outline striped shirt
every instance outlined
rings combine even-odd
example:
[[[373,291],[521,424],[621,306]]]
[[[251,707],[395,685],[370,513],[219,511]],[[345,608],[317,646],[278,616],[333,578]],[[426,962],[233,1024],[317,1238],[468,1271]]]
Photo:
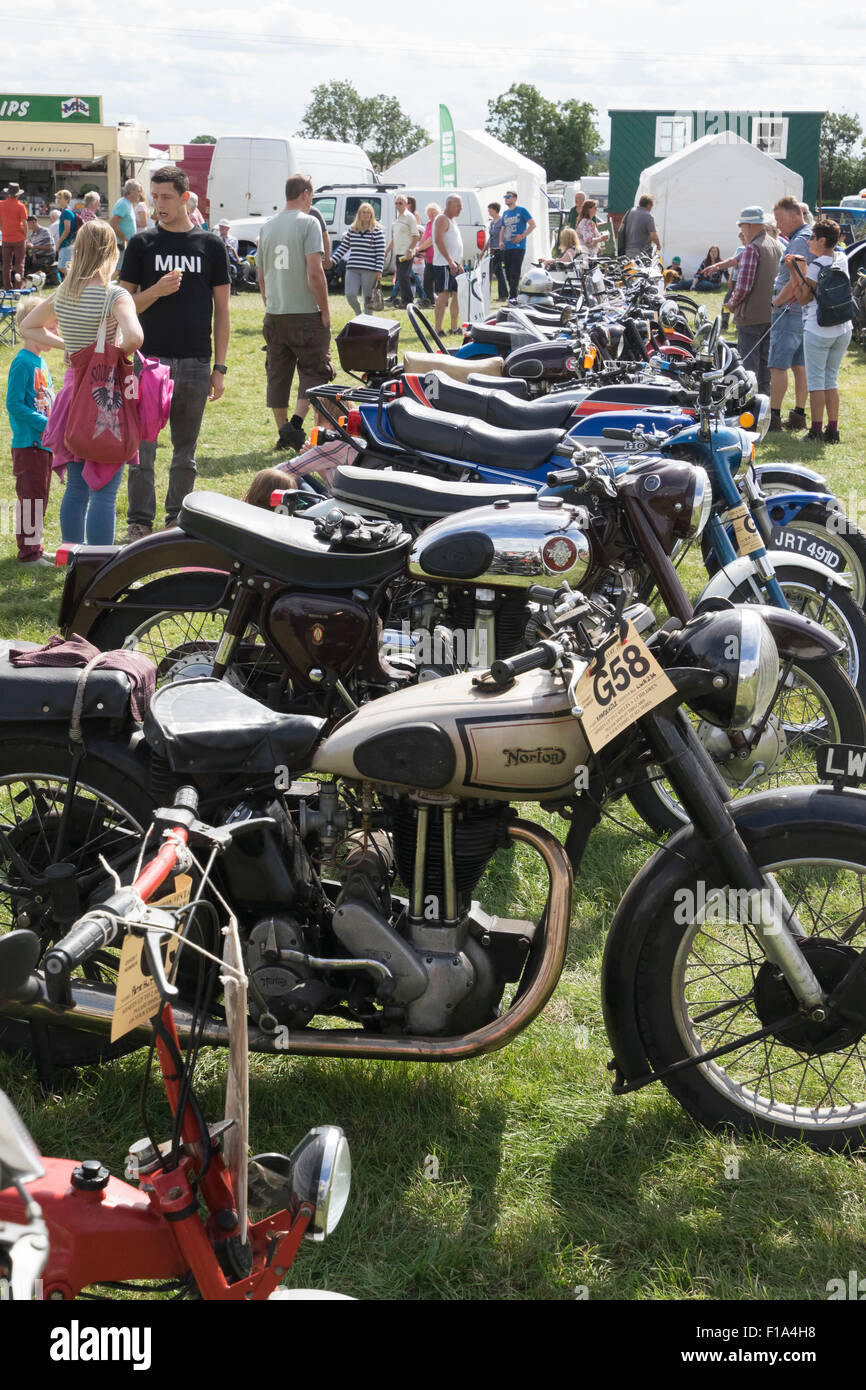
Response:
[[[71,354],[95,342],[107,294],[109,306],[113,305],[122,295],[131,298],[119,285],[110,285],[107,290],[101,285],[86,286],[78,300],[54,295],[54,308],[60,330],[67,352]],[[106,343],[115,342],[117,324],[110,311],[107,318]]]
[[[370,230],[356,231],[350,228],[346,233],[333,257],[333,265],[337,264],[343,260],[354,270],[367,270],[379,272],[383,271],[385,242],[382,230],[377,226]]]

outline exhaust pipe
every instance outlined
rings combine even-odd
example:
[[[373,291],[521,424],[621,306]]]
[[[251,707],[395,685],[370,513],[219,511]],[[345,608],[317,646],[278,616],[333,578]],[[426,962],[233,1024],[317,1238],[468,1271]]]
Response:
[[[545,1006],[557,984],[565,962],[571,911],[572,869],[565,850],[552,834],[532,823],[518,820],[508,827],[509,837],[532,847],[541,857],[548,871],[549,887],[543,930],[535,936],[544,943],[530,977],[511,1008],[500,1017],[470,1034],[451,1037],[381,1037],[347,1029],[291,1031],[282,1026],[272,1033],[251,1025],[248,1030],[248,1050],[259,1053],[417,1061],[458,1061],[498,1049],[531,1022]],[[61,1011],[44,1003],[28,1004],[9,1000],[0,1011],[3,1017],[107,1036],[110,1032],[115,993],[94,982],[80,980],[72,982],[72,1006]],[[195,1021],[192,1011],[181,1002],[171,1006],[180,1043],[188,1041]],[[228,1048],[229,1034],[227,1025],[210,1019],[201,1036],[205,1045]],[[153,1032],[145,1025],[126,1035],[142,1045],[149,1044]]]

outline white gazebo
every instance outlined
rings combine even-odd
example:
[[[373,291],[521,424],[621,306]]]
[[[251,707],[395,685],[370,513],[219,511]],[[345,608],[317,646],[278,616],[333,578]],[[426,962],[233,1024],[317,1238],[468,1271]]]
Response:
[[[737,216],[744,206],[759,205],[769,217],[776,201],[789,194],[802,201],[803,177],[734,133],[729,131],[704,137],[642,171],[636,198],[648,194],[654,198],[653,216],[661,242],[664,262],[668,265],[675,254],[681,257],[684,276],[692,276],[711,245],[719,245],[723,259],[731,256],[737,248]]]
[[[527,240],[528,260],[533,261],[550,254],[548,211],[550,205],[545,191],[546,173],[543,168],[482,130],[458,130],[455,134],[456,147],[457,187],[477,189],[484,213],[489,200],[498,201],[504,209],[503,194],[511,186],[517,192],[519,204],[527,208],[536,223],[536,229]],[[384,181],[397,181],[433,188],[440,183],[440,146],[437,140],[396,163],[381,176]]]

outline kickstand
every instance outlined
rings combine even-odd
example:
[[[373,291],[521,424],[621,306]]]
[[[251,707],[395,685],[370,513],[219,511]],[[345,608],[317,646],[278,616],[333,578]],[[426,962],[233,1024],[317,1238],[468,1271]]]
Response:
[[[35,1064],[38,1080],[43,1093],[47,1096],[55,1093],[56,1087],[56,1074],[50,1046],[47,1028],[41,1023],[31,1021],[30,1025],[31,1045],[31,1053]]]

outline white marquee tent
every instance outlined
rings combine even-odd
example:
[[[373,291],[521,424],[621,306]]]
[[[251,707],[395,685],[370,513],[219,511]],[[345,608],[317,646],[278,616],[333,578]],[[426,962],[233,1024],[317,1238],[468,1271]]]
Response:
[[[768,216],[778,199],[789,194],[802,201],[803,177],[731,131],[704,137],[676,153],[642,171],[636,198],[648,194],[655,199],[653,213],[666,265],[675,254],[681,257],[684,275],[691,277],[712,244],[718,245],[724,259],[737,250],[737,218],[741,208],[758,204]]]
[[[504,207],[503,192],[512,186],[518,194],[518,203],[527,208],[536,223],[536,230],[527,238],[528,263],[550,254],[548,227],[549,202],[544,191],[547,177],[543,168],[482,130],[456,130],[455,135],[456,146],[457,186],[465,188],[475,188],[479,193],[483,214],[490,200],[498,201]],[[381,176],[382,180],[404,182],[409,192],[413,183],[423,187],[436,187],[440,180],[440,146],[438,139],[396,163]]]

